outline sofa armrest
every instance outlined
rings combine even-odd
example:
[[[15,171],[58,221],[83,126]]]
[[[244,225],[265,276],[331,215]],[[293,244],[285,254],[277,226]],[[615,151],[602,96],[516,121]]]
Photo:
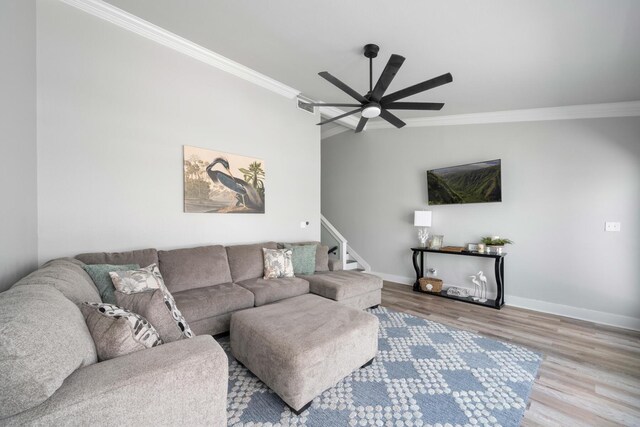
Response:
[[[34,424],[39,425],[198,425],[227,426],[226,409],[228,373],[228,360],[222,348],[211,336],[198,336],[193,338],[173,342],[88,366],[74,372],[51,397],[40,405],[2,421],[12,425]]]
[[[336,259],[330,258],[328,261],[328,266],[330,271],[335,271],[342,270],[342,262],[340,259]]]

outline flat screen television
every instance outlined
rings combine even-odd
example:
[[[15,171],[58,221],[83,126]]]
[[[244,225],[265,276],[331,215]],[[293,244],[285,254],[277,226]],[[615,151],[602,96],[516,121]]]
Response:
[[[501,185],[501,160],[499,159],[431,170],[427,171],[428,197],[428,205],[436,205],[497,202],[502,202]]]

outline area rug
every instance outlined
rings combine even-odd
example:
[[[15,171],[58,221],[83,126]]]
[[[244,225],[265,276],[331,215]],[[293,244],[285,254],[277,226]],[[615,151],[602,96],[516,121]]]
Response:
[[[369,311],[378,317],[380,322],[378,355],[371,366],[356,371],[314,400],[310,408],[298,416],[291,412],[281,399],[256,377],[234,359],[230,352],[228,337],[218,340],[229,356],[228,425],[249,427],[304,426],[312,427],[351,426],[516,426],[520,424],[541,358],[539,354],[519,346],[490,339],[474,333],[457,329],[407,314],[380,307]]]

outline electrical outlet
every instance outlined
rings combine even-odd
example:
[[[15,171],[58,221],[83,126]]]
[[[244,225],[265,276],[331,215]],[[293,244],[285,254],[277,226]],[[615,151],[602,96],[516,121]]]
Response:
[[[621,229],[621,223],[619,222],[605,222],[605,231],[610,232],[619,232]]]

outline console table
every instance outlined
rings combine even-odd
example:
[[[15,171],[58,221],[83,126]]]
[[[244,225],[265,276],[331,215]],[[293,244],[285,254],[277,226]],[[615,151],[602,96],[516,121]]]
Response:
[[[467,251],[457,252],[425,248],[410,248],[413,252],[413,263],[416,274],[416,281],[413,287],[414,291],[447,298],[489,307],[499,309],[504,305],[504,258],[507,253],[497,254],[491,254]],[[496,299],[488,299],[484,302],[476,301],[469,297],[463,297],[448,295],[444,290],[440,292],[426,292],[421,290],[419,286],[419,279],[424,277],[424,263],[425,253],[445,254],[449,255],[468,256],[487,258],[493,258],[495,261],[495,274],[497,286],[497,294]]]

